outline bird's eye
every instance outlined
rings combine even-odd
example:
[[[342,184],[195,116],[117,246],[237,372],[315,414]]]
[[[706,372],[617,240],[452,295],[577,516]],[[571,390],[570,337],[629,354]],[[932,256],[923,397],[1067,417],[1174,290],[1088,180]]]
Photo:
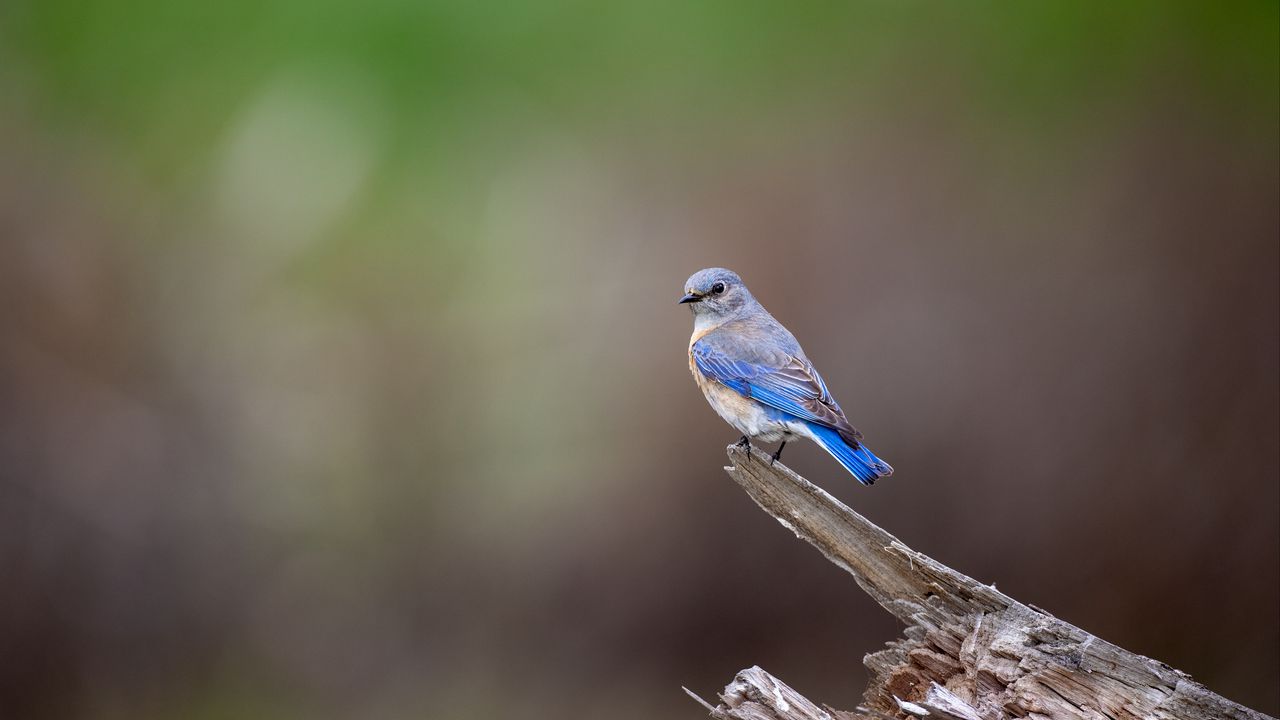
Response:
[[[726,288],[725,284],[722,282],[716,282],[711,289],[711,293],[716,295],[720,294],[724,292]]]

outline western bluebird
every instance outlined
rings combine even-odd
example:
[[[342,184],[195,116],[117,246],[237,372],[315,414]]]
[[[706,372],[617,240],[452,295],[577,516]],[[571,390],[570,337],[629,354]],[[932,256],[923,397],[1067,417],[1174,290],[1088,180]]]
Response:
[[[761,306],[736,274],[724,268],[708,268],[693,274],[685,284],[685,294],[678,302],[690,305],[695,320],[689,349],[690,367],[695,380],[714,410],[743,435],[741,442],[749,450],[752,437],[765,442],[783,441],[771,459],[776,462],[787,442],[801,436],[815,441],[866,486],[894,471],[860,442],[862,435],[851,425],[793,335]]]

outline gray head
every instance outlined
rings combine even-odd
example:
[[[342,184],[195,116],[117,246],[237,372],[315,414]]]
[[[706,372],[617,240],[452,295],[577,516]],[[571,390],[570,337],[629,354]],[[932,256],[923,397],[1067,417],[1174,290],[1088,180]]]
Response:
[[[726,317],[734,314],[744,308],[758,304],[736,273],[723,268],[707,268],[694,273],[685,283],[685,294],[678,303],[689,304],[695,316],[706,316],[710,318]]]

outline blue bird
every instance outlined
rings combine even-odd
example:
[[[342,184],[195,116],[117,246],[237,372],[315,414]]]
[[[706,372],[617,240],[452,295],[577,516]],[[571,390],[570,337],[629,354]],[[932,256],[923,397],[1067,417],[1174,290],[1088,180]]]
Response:
[[[678,302],[692,307],[694,326],[689,348],[690,370],[713,410],[743,435],[740,443],[750,452],[751,438],[766,442],[783,441],[770,462],[778,460],[787,442],[799,437],[812,439],[866,486],[894,470],[861,443],[862,435],[852,426],[792,334],[761,306],[734,272],[721,268],[708,268],[693,274],[685,284],[685,294]]]

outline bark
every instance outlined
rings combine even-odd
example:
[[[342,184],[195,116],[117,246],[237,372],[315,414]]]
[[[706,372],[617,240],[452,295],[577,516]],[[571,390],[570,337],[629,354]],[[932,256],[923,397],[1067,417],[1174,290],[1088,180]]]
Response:
[[[780,463],[771,466],[766,454],[730,446],[728,472],[760,507],[847,572],[877,602],[906,625],[903,637],[863,659],[872,676],[860,706],[847,713],[817,706],[757,666],[743,671],[725,689],[718,707],[707,705],[712,717],[729,720],[848,720],[852,718],[934,718],[965,720],[995,720],[1005,718],[1087,718],[1091,720],[1129,720],[1133,718],[1259,720],[1270,717],[1216,695],[1175,668],[1128,651],[952,569],[912,549]]]

